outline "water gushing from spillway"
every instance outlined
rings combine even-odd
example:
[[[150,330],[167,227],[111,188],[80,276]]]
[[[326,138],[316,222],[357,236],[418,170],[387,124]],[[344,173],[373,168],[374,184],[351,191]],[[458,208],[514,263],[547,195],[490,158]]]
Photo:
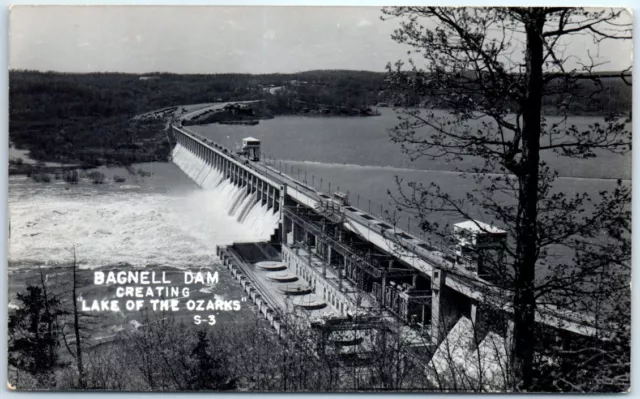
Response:
[[[174,163],[202,189],[210,192],[222,201],[224,211],[238,222],[250,229],[253,236],[261,240],[268,240],[277,227],[279,215],[267,206],[259,201],[255,193],[249,194],[246,188],[242,188],[235,185],[212,166],[186,149],[182,145],[177,144],[172,154]]]
[[[137,166],[153,173],[148,177],[129,175],[122,169],[100,168],[106,174],[127,176],[126,184],[116,183],[112,177],[106,179],[104,184],[94,185],[87,179],[74,186],[58,180],[48,184],[38,183],[24,177],[12,176],[9,183],[9,211],[11,226],[8,256],[11,267],[23,267],[35,264],[57,265],[70,263],[73,258],[72,248],[75,247],[81,267],[88,268],[125,264],[141,267],[159,265],[188,268],[209,266],[217,260],[216,249],[217,245],[229,245],[234,242],[268,240],[277,227],[278,215],[261,204],[254,195],[249,195],[179,145],[175,152],[174,163],[203,189],[195,187],[176,166],[169,164],[150,164]]]

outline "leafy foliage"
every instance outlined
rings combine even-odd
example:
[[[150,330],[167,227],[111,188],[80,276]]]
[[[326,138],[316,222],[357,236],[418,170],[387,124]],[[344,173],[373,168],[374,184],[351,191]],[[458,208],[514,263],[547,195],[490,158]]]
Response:
[[[47,297],[40,286],[28,286],[25,293],[18,294],[17,299],[22,305],[10,315],[8,324],[9,338],[9,364],[17,369],[25,371],[40,378],[45,378],[45,374],[49,376],[60,363],[58,350],[59,344],[56,322],[58,317],[63,314],[59,300],[54,297]]]
[[[63,176],[64,181],[71,184],[77,184],[79,181],[79,176],[77,170],[66,170],[68,171],[64,171]]]
[[[103,184],[105,180],[105,175],[102,173],[97,171],[93,171],[89,173],[88,172],[88,176],[91,180],[93,184]]]
[[[225,363],[225,359],[212,347],[206,331],[201,330],[197,332],[197,342],[191,353],[191,357],[194,361],[190,368],[190,374],[187,382],[190,390],[227,390],[235,388],[235,381],[229,378],[227,374],[228,367]]]

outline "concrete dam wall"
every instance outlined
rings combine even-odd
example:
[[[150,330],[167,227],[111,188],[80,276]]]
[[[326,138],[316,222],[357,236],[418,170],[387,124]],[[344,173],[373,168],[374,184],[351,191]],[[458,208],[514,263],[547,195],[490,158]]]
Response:
[[[269,240],[276,230],[279,220],[279,214],[274,204],[267,199],[257,187],[240,180],[235,181],[219,167],[203,156],[199,156],[179,142],[174,149],[172,155],[173,162],[202,189],[210,191],[220,202],[220,212],[224,212],[238,222],[247,226],[251,231],[251,237],[247,237],[248,240],[259,241]]]

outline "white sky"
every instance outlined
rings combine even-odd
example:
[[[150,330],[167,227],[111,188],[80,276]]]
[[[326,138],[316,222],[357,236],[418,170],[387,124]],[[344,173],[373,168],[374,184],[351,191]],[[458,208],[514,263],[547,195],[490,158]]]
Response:
[[[109,71],[140,73],[155,71],[181,73],[218,73],[227,72],[250,73],[293,72],[317,69],[349,69],[383,71],[387,62],[406,58],[407,48],[392,41],[390,35],[398,25],[398,20],[380,21],[380,7],[250,7],[76,6],[17,6],[11,9],[9,28],[9,65],[11,69],[28,69],[76,72]],[[619,70],[627,68],[631,62],[632,41],[609,41],[597,48],[588,38],[574,37],[567,47],[567,52],[577,54],[576,61],[586,54],[586,49],[600,61],[609,61],[599,70]]]

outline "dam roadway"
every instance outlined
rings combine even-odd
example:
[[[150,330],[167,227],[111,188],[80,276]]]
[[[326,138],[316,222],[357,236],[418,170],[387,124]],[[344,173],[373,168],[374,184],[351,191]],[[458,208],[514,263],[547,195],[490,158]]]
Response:
[[[460,317],[468,317],[474,323],[493,318],[495,313],[485,311],[490,308],[507,315],[514,311],[506,300],[509,295],[484,278],[479,277],[477,271],[458,263],[449,253],[392,226],[387,222],[347,204],[337,204],[332,198],[332,193],[322,193],[300,181],[256,160],[252,160],[198,135],[186,127],[171,125],[177,143],[237,185],[256,195],[256,199],[279,213],[279,224],[273,239],[282,245],[283,258],[319,293],[322,286],[323,296],[340,312],[345,313],[345,309],[353,310],[353,300],[343,286],[353,285],[353,292],[360,290],[377,305],[388,310],[406,324],[418,325],[423,332],[427,328],[432,344],[438,345]],[[560,330],[581,336],[594,336],[598,332],[591,324],[591,317],[545,306],[536,311],[536,322],[556,330]],[[512,330],[512,324],[507,316],[506,330],[501,333],[506,338]],[[465,223],[471,229],[480,222],[469,221]],[[330,231],[330,225],[340,225],[339,229]],[[444,331],[433,326],[444,324]],[[312,272],[317,264],[317,276]]]

